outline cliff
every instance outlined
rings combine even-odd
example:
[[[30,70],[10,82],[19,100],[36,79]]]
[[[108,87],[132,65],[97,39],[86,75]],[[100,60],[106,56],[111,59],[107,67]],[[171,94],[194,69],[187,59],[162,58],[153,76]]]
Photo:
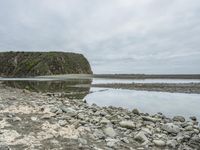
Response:
[[[21,77],[34,76],[45,75],[66,74],[92,74],[91,68],[89,63],[87,59],[81,54],[72,53],[58,52],[3,52],[1,53],[0,54],[0,76],[3,77]]]

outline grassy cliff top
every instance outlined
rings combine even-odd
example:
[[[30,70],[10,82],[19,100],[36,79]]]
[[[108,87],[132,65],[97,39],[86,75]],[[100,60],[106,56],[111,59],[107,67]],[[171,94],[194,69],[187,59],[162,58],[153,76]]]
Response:
[[[90,65],[88,61],[82,54],[63,52],[1,52],[0,55],[0,76],[7,77],[24,77],[31,76],[46,75],[67,74],[92,74],[92,71]]]

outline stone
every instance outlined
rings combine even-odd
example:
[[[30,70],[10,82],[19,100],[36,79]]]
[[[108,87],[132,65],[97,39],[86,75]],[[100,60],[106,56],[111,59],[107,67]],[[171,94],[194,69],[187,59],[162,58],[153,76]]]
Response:
[[[0,143],[0,150],[11,150],[8,145],[4,143]]]
[[[195,116],[191,116],[190,119],[193,121],[197,121],[197,118]]]
[[[165,141],[161,140],[153,140],[153,142],[156,146],[163,147],[166,145]]]
[[[121,137],[121,141],[123,141],[123,142],[128,144],[129,142],[128,138],[126,137],[122,138]]]
[[[143,131],[141,131],[137,133],[134,137],[134,139],[145,144],[148,143],[148,139]]]
[[[82,138],[78,138],[78,142],[84,145],[88,144],[87,143],[87,140]]]
[[[189,144],[190,146],[195,149],[199,149],[200,147],[200,135],[195,135],[190,139]]]
[[[107,127],[103,129],[104,133],[108,136],[111,137],[115,137],[117,135],[115,131],[112,127]]]
[[[65,126],[67,123],[67,121],[65,120],[59,120],[58,123],[60,126]]]
[[[134,122],[130,121],[121,121],[119,124],[121,127],[129,129],[135,129],[136,126],[135,126]]]
[[[168,133],[172,133],[176,134],[180,132],[180,128],[178,126],[173,124],[174,123],[167,123],[163,125],[162,128],[164,130],[168,132]]]
[[[16,122],[21,121],[21,118],[17,117],[13,117],[15,118],[12,118],[13,122]]]
[[[110,120],[109,120],[104,117],[103,117],[101,121],[99,122],[102,124],[107,124],[111,123]]]
[[[175,140],[168,140],[166,143],[166,145],[170,147],[170,148],[174,148],[175,149],[178,144],[179,143]]]
[[[140,115],[139,111],[137,110],[139,109],[133,109],[132,112],[133,114]]]
[[[50,112],[55,113],[58,111],[58,108],[52,107],[50,110]]]
[[[32,122],[33,121],[37,121],[37,117],[31,117]]]
[[[142,116],[142,119],[145,121],[155,122],[154,123],[161,120],[159,119],[148,116]]]
[[[67,107],[62,106],[61,109],[65,114],[66,112],[69,116],[73,117],[77,115],[76,109],[75,111],[73,108]]]
[[[114,139],[106,139],[107,145],[107,146],[112,148],[116,148],[117,144],[117,142],[120,140]]]
[[[96,129],[93,134],[96,138],[100,139],[104,139],[105,137],[104,133],[100,130]]]
[[[185,118],[182,116],[174,116],[173,119],[173,121],[185,122]]]

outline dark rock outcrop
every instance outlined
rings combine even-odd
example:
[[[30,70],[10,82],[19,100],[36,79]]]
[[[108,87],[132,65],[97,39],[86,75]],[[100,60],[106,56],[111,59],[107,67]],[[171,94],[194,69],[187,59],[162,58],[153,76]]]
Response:
[[[5,77],[21,77],[34,76],[45,75],[66,74],[92,74],[91,68],[89,63],[85,57],[81,54],[72,53],[58,52],[3,52],[1,53],[0,54],[0,76]]]

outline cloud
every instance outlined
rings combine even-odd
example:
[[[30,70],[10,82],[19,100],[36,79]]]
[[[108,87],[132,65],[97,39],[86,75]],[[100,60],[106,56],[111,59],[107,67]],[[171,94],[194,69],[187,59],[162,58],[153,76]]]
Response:
[[[47,50],[70,51],[82,53],[90,60],[94,73],[200,73],[199,64],[200,66],[200,25],[200,2],[197,0],[140,0],[104,0],[100,1],[94,0],[58,0],[20,0],[16,1],[8,0],[0,0],[0,50],[14,50],[49,51]]]

